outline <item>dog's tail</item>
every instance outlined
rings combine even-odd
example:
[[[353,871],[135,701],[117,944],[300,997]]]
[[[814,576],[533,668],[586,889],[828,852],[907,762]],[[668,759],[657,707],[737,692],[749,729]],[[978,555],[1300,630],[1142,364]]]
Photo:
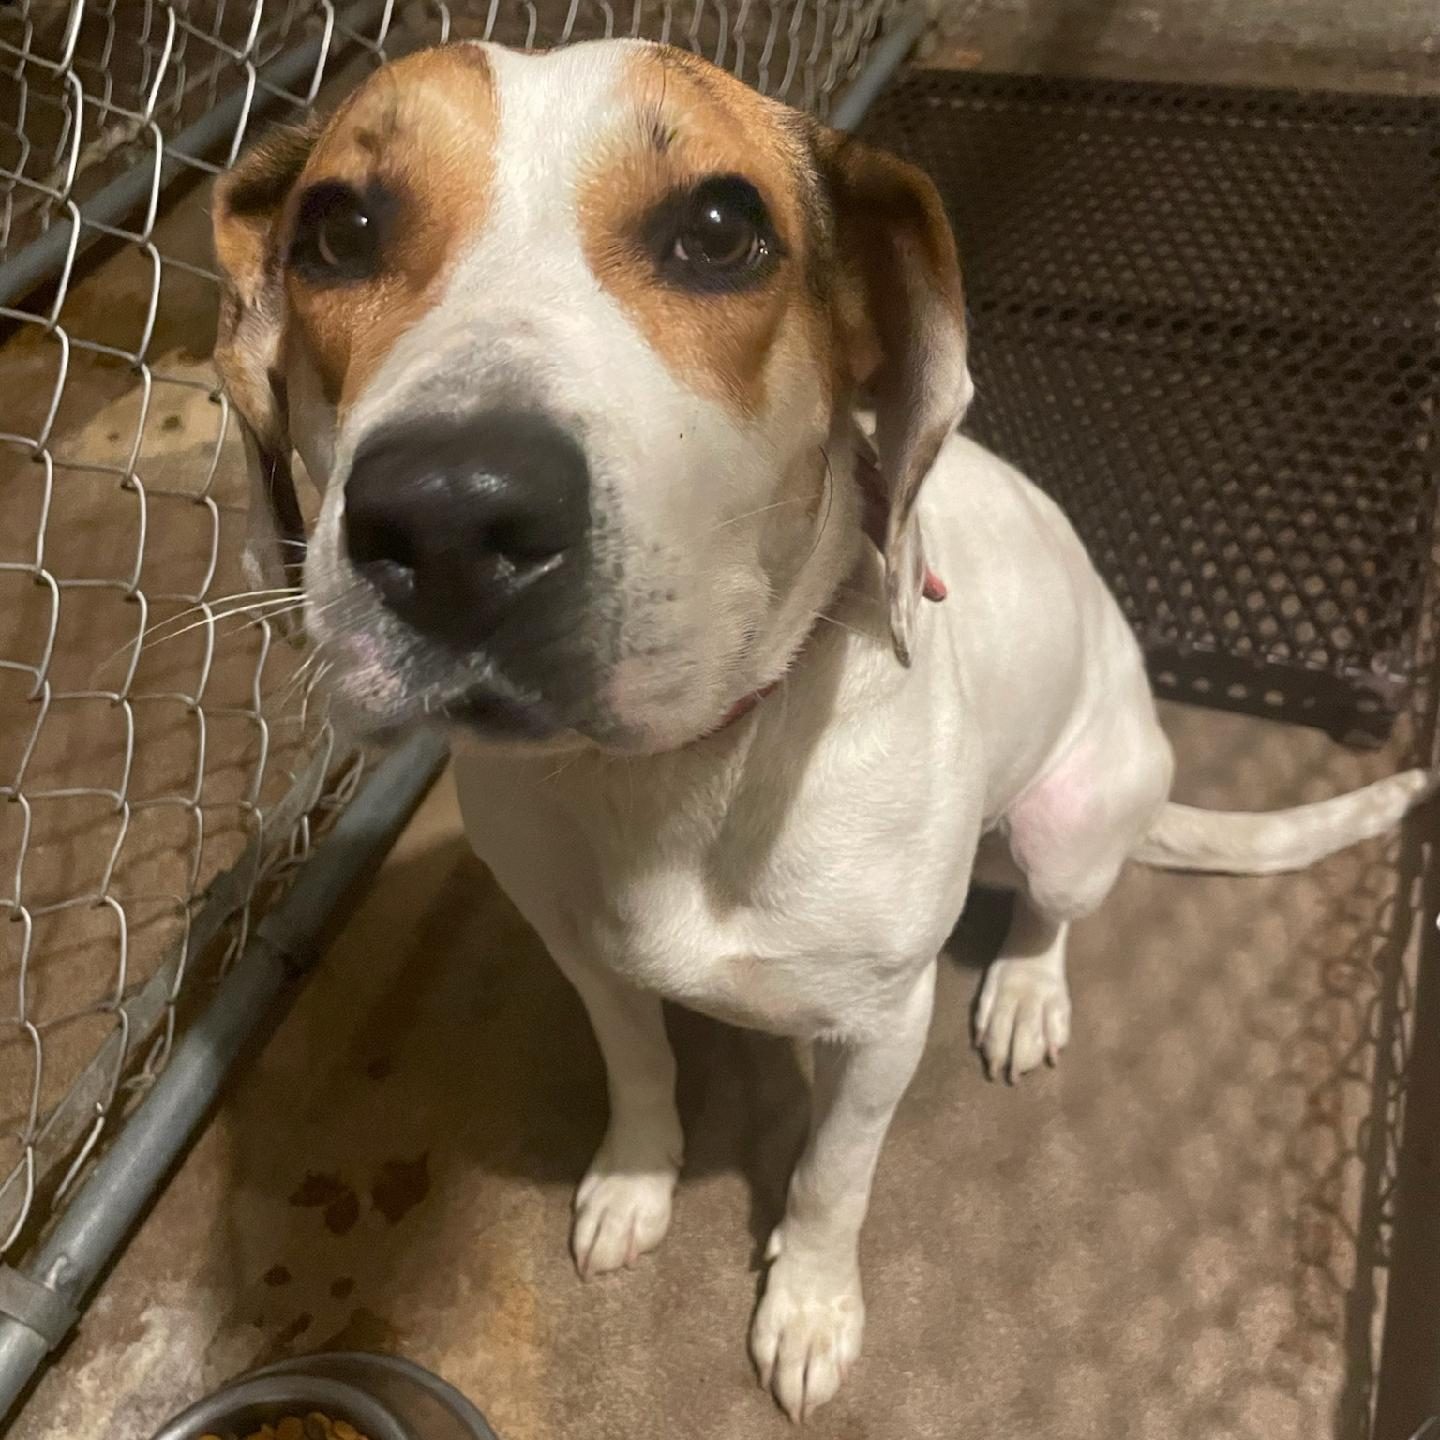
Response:
[[[1411,810],[1440,788],[1440,772],[1409,770],[1331,799],[1272,812],[1232,812],[1210,811],[1171,802],[1165,806],[1158,820],[1135,853],[1134,859],[1160,868],[1243,875],[1263,875],[1297,870],[1355,843],[1388,832]]]

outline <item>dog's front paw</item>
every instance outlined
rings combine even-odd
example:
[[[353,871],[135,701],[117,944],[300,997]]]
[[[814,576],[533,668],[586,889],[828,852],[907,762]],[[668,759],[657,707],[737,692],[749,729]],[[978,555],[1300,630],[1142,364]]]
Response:
[[[1046,1061],[1053,1065],[1070,1037],[1071,1006],[1065,979],[1048,959],[1006,958],[995,959],[985,975],[975,1016],[976,1041],[991,1079],[1003,1074],[1012,1082]]]
[[[860,1353],[865,1314],[859,1274],[855,1261],[831,1264],[786,1253],[778,1230],[769,1247],[775,1258],[751,1329],[751,1354],[762,1382],[793,1422],[802,1423],[833,1397]]]
[[[572,1250],[577,1270],[586,1279],[635,1265],[640,1256],[656,1248],[666,1234],[670,1222],[673,1193],[678,1175],[678,1162],[663,1158],[630,1165],[619,1161],[608,1137],[577,1190],[572,1235]]]

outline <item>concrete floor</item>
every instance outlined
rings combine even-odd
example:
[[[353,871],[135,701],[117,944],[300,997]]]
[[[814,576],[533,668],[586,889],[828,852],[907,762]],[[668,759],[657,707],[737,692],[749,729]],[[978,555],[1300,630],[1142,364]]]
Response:
[[[1384,1198],[1416,912],[1412,843],[1378,842],[1299,877],[1249,882],[1129,872],[1103,912],[1078,930],[1074,954],[1078,1034],[1061,1067],[1013,1090],[984,1083],[968,1044],[968,1008],[1003,914],[993,896],[978,899],[944,961],[931,1046],[886,1148],[865,1248],[870,1318],[865,1361],[812,1433],[848,1439],[1108,1440],[1116,1434],[1358,1440],[1372,1396],[1387,1236]],[[259,1361],[339,1344],[399,1350],[439,1369],[477,1399],[505,1439],[781,1436],[789,1429],[752,1382],[743,1341],[758,1282],[757,1244],[777,1215],[804,1121],[804,1074],[788,1046],[675,1015],[690,1153],[671,1238],[631,1276],[583,1287],[565,1252],[569,1194],[604,1125],[600,1064],[577,1002],[464,844],[446,784],[427,803],[292,1015],[237,1084],[18,1421],[14,1440],[142,1436],[189,1399]],[[994,0],[943,7],[937,63],[1167,78],[1426,88],[1440,84],[1429,0],[1371,9],[1325,0],[1295,4]],[[1173,707],[1166,715],[1182,754],[1181,799],[1249,807],[1317,798],[1393,769],[1401,750],[1357,757],[1314,733]]]

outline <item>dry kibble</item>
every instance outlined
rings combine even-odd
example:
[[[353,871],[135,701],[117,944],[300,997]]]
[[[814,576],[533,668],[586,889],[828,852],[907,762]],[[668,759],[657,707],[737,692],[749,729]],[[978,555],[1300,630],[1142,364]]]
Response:
[[[278,1421],[275,1425],[265,1424],[259,1429],[245,1436],[225,1436],[209,1433],[196,1437],[196,1440],[367,1440],[363,1435],[346,1422],[333,1420],[320,1412],[312,1412],[305,1416],[289,1416]]]

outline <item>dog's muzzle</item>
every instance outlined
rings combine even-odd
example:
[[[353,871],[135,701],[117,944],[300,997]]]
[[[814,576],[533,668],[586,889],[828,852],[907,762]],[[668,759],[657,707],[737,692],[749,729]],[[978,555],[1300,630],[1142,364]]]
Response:
[[[593,691],[593,644],[586,638],[591,536],[590,473],[583,449],[554,419],[536,411],[501,409],[453,420],[404,422],[368,437],[356,453],[345,484],[344,543],[355,572],[404,626],[474,679],[446,708],[450,716],[491,729],[542,734],[566,723]]]

